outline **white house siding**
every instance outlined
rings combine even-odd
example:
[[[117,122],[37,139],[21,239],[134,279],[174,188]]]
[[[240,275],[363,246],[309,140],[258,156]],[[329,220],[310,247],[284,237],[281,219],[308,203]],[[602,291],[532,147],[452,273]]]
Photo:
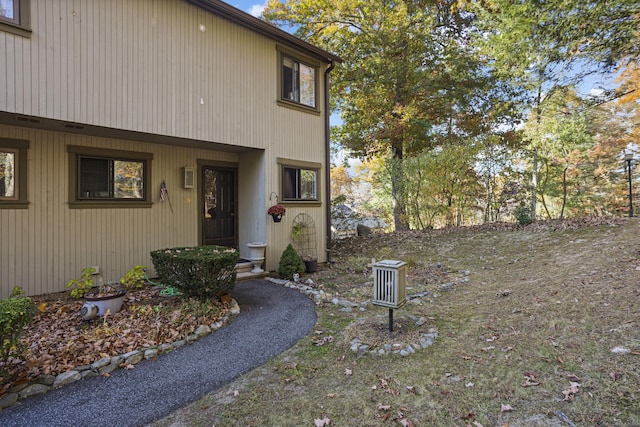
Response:
[[[242,254],[249,241],[267,241],[266,268],[276,271],[279,257],[290,240],[291,222],[300,211],[311,215],[316,223],[319,261],[326,261],[324,206],[289,207],[283,221],[276,225],[266,213],[271,192],[280,193],[278,157],[323,164],[319,175],[322,198],[326,193],[324,154],[324,116],[278,106],[277,74],[278,58],[276,42],[181,0],[31,0],[31,38],[0,31],[0,112],[58,120],[62,132],[66,122],[245,147],[248,151],[233,153],[167,146],[127,140],[118,140],[0,125],[0,136],[30,140],[28,171],[29,209],[0,209],[0,296],[6,296],[13,285],[21,285],[30,295],[62,289],[67,280],[78,275],[83,266],[100,265],[106,278],[116,278],[135,263],[149,264],[148,251],[166,246],[198,244],[198,189],[181,190],[180,171],[184,165],[195,166],[198,158],[238,163],[239,171],[239,245]],[[84,145],[154,153],[152,185],[154,193],[163,178],[170,189],[174,211],[172,215],[166,204],[156,203],[151,209],[68,209],[68,158],[65,145]],[[323,109],[324,68],[318,69],[318,106]],[[183,203],[188,194],[192,203]]]

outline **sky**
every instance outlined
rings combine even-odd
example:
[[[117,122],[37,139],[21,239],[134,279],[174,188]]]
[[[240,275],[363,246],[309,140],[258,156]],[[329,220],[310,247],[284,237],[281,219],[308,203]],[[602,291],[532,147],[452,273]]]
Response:
[[[257,17],[261,15],[267,1],[268,0],[222,0],[230,5],[245,12]]]

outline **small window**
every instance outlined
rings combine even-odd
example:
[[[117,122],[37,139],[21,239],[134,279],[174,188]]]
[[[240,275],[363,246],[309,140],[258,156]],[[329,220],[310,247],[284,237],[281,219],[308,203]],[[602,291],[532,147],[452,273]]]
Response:
[[[0,30],[3,30],[24,36],[29,36],[30,32],[30,15],[29,0],[0,0]]]
[[[0,208],[26,208],[28,204],[26,195],[27,189],[27,176],[26,172],[27,164],[27,155],[28,141],[23,141],[0,138]]]
[[[281,96],[282,100],[293,102],[316,109],[316,68],[298,61],[291,57],[285,55],[281,55],[282,64],[281,71],[281,79],[282,77],[281,87],[282,91]]]
[[[120,206],[124,203],[131,202],[131,207],[148,201],[151,154],[145,153],[98,149],[87,147],[68,146],[68,150],[72,155],[71,159],[72,192],[71,204],[75,207],[104,203]]]
[[[309,200],[316,201],[318,200],[317,191],[317,170],[289,167],[283,167],[283,200]]]

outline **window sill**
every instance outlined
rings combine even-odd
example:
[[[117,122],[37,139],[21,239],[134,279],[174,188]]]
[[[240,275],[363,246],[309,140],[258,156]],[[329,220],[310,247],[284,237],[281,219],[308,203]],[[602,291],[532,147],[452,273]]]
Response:
[[[318,207],[322,206],[322,201],[312,200],[307,201],[303,200],[284,200],[280,202],[281,205],[289,207]]]
[[[153,206],[153,202],[141,201],[76,201],[72,202],[69,202],[69,208],[74,209],[99,209],[122,208],[150,208]]]
[[[279,106],[296,110],[307,113],[313,114],[318,116],[322,113],[318,109],[293,102],[284,100],[278,100],[277,103]]]
[[[27,209],[29,206],[29,202],[19,201],[0,201],[0,209]]]
[[[30,28],[17,25],[9,23],[4,21],[0,21],[0,31],[11,33],[16,35],[24,37],[29,38],[31,37],[32,31]]]

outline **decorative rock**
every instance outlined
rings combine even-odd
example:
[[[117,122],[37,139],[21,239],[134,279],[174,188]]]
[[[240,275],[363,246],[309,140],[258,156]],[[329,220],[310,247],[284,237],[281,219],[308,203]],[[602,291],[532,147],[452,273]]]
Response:
[[[8,407],[16,403],[18,399],[18,394],[16,393],[9,393],[0,399],[0,410]]]
[[[178,340],[173,343],[174,348],[179,348],[185,345],[186,343],[186,341],[184,340]]]
[[[82,378],[87,378],[94,377],[100,375],[96,372],[91,370],[86,370],[82,372],[81,373]]]
[[[158,356],[158,350],[156,349],[150,349],[144,352],[144,358],[147,359],[153,358]]]
[[[128,354],[123,356],[125,365],[133,365],[138,363],[143,359],[144,355],[142,352],[138,351],[133,351],[135,352],[126,353]]]
[[[91,364],[91,369],[96,371],[110,364],[111,362],[111,358],[109,357],[105,357]]]
[[[51,387],[41,384],[34,383],[25,388],[24,390],[19,393],[19,398],[22,399],[38,395],[43,394],[49,391]]]
[[[52,375],[45,375],[43,374],[38,377],[36,381],[37,381],[37,383],[49,386],[53,385],[54,382],[56,377]]]
[[[159,352],[164,353],[166,353],[172,351],[174,347],[172,346],[174,345],[167,343],[163,343],[165,344],[161,344],[158,348]]]
[[[189,334],[186,338],[186,341],[189,343],[196,341],[198,338],[198,336],[194,334],[190,335]]]
[[[29,384],[30,383],[22,383],[24,384],[19,384],[11,387],[9,390],[10,393],[18,393],[26,388]]]
[[[308,285],[312,285],[314,284],[313,280],[309,278],[310,279],[308,279],[304,282]]]
[[[118,364],[110,364],[105,366],[104,366],[98,370],[98,373],[101,375],[109,374],[119,368]]]
[[[401,356],[408,356],[410,353],[405,350],[402,350],[399,352]]]
[[[209,326],[205,325],[200,325],[196,330],[194,333],[199,337],[203,337],[210,334],[211,333],[211,329]]]
[[[222,328],[223,324],[220,321],[215,323],[211,325],[210,324],[210,328],[214,331],[219,329]]]
[[[630,354],[631,350],[627,348],[619,346],[617,347],[613,347],[615,348],[611,349],[611,352],[617,354]]]
[[[65,385],[76,381],[81,379],[80,372],[73,370],[66,372],[62,373],[57,376],[53,384],[53,388],[59,388]],[[48,391],[48,386],[47,389]]]

